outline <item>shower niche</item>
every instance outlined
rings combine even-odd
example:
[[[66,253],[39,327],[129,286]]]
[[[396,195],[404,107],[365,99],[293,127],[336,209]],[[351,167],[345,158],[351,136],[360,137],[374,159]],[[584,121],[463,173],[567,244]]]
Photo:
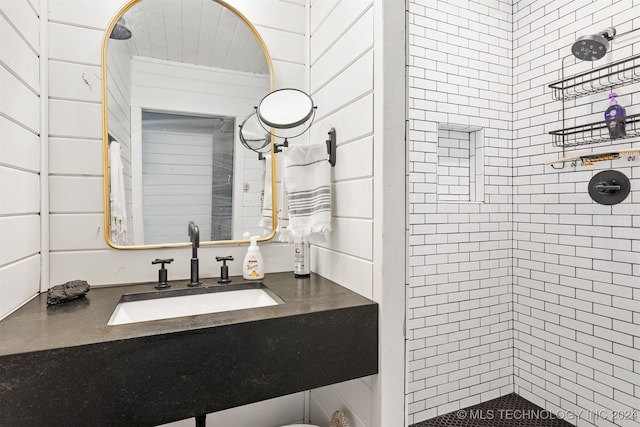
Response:
[[[438,123],[437,161],[437,202],[453,203],[458,202],[484,202],[485,191],[484,184],[484,129],[480,127],[447,123]]]
[[[618,34],[614,28],[608,28],[600,33],[578,38],[572,47],[572,53],[562,59],[559,80],[549,84],[553,99],[562,102],[559,112],[562,128],[550,131],[553,146],[561,148],[565,158],[565,148],[602,143],[615,144],[618,140],[640,137],[640,67],[640,56],[637,52],[640,44],[640,33],[632,34],[636,41],[630,41],[623,44],[617,42],[618,38],[635,32],[640,28]],[[614,39],[617,45],[613,48]]]

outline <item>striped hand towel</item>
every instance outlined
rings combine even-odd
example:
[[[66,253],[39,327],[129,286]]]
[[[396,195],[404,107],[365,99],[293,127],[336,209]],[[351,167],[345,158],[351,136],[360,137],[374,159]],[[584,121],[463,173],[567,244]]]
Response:
[[[313,144],[311,145],[292,145],[284,153],[284,171],[286,187],[289,223],[287,227],[286,240],[295,242],[310,238],[316,241],[324,241],[331,230],[331,170],[325,144]]]

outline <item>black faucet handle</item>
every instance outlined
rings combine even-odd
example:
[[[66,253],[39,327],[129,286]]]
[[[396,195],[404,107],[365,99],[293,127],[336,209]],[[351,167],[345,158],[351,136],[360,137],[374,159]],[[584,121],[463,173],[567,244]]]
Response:
[[[225,284],[232,282],[229,278],[228,271],[228,267],[226,263],[228,261],[232,261],[235,259],[231,256],[226,256],[222,257],[220,256],[216,256],[216,259],[219,263],[221,260],[223,264],[221,267],[221,273],[220,280],[218,280],[218,283]]]
[[[155,287],[157,289],[165,289],[171,287],[168,283],[168,275],[166,267],[165,269],[165,264],[170,264],[175,259],[172,258],[168,259],[156,259],[152,261],[152,264],[161,264],[161,268],[159,269],[158,276],[158,282]]]
[[[172,258],[168,258],[170,259],[156,259],[152,261],[152,264],[162,264],[161,267],[161,268],[165,268],[165,264],[169,264],[175,260]]]

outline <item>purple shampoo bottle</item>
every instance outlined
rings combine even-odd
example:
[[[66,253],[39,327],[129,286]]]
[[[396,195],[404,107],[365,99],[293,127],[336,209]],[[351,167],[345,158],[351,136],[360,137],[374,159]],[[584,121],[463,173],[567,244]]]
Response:
[[[626,115],[626,109],[618,104],[616,99],[617,93],[609,93],[610,105],[604,113],[605,119],[609,132],[609,134],[612,139],[621,138],[626,136],[625,123],[624,119]]]

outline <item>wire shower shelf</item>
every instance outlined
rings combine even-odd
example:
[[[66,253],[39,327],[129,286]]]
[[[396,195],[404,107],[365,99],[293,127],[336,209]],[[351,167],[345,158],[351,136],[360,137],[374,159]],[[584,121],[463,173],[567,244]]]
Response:
[[[636,55],[581,73],[571,76],[550,84],[548,86],[554,90],[552,95],[554,100],[570,100],[583,96],[597,93],[620,87],[640,81],[640,55]]]
[[[588,124],[571,127],[549,132],[553,137],[553,145],[557,147],[572,147],[603,142],[627,139],[636,137],[640,137],[640,114],[635,114],[624,117],[626,135],[620,137],[612,138],[609,133],[608,125],[606,121],[597,122]]]

